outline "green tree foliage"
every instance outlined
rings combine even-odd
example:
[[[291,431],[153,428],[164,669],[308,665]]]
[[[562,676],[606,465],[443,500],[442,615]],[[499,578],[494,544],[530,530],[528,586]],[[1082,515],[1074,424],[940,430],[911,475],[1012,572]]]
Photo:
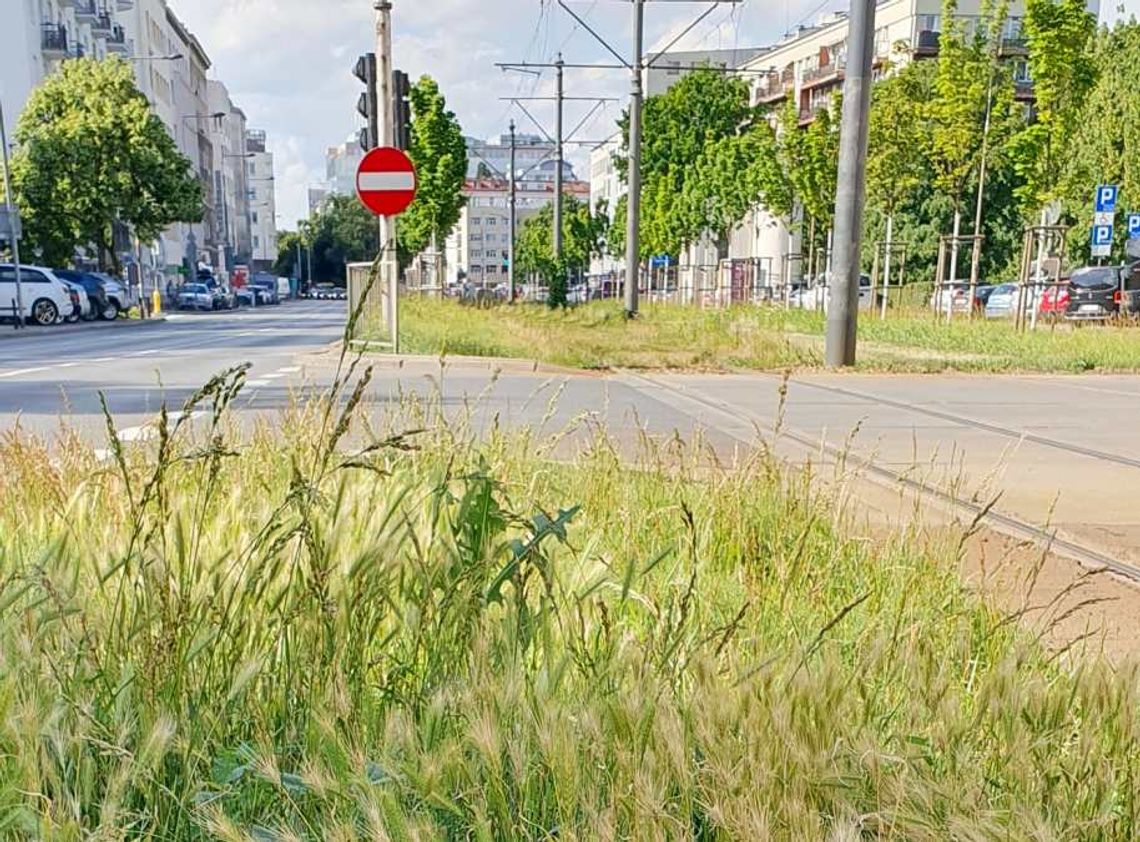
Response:
[[[642,156],[642,196],[641,241],[643,257],[659,254],[676,254],[704,232],[695,226],[698,216],[686,215],[685,208],[693,205],[694,188],[690,188],[690,199],[683,202],[687,182],[693,179],[696,166],[709,146],[734,135],[752,115],[747,83],[741,79],[707,69],[700,69],[689,74],[662,95],[648,98],[644,106]],[[624,147],[628,156],[628,113],[620,122]],[[623,179],[627,176],[628,157],[618,156],[615,162]]]
[[[117,221],[130,225],[143,241],[153,240],[163,229],[176,222],[199,222],[203,215],[202,189],[189,161],[180,154],[168,132],[134,82],[131,66],[117,57],[101,61],[87,59],[65,62],[33,92],[15,130],[16,150],[13,160],[13,189],[22,214],[29,247],[42,261],[55,265],[69,264],[77,247],[96,246],[102,266],[118,270],[118,258],[113,249],[113,224]]]
[[[1029,64],[1035,92],[1035,119],[1017,134],[1011,143],[1011,156],[1023,183],[1019,186],[1019,195],[1030,214],[1048,202],[1060,197],[1063,191],[1061,181],[1072,143],[1078,132],[1082,109],[1096,80],[1096,67],[1092,45],[1096,30],[1096,19],[1087,9],[1083,0],[1027,0],[1024,24],[1029,50]]]
[[[379,248],[377,219],[353,196],[330,195],[311,219],[303,224],[301,234],[305,247],[312,249],[313,281],[344,282],[346,263],[372,261]],[[294,260],[282,252],[278,258],[283,261]],[[292,241],[294,253],[296,243]]]
[[[274,273],[280,277],[302,277],[297,264],[298,256],[298,245],[304,246],[302,234],[298,231],[280,231],[277,238],[278,246],[278,253],[274,267]]]
[[[413,118],[409,155],[417,168],[418,186],[417,198],[402,217],[397,228],[401,249],[408,255],[417,254],[434,241],[440,243],[450,234],[459,220],[464,202],[463,191],[468,165],[466,145],[459,122],[454,112],[450,111],[436,81],[425,75],[410,90]]]
[[[869,129],[869,150],[867,160],[867,190],[868,206],[879,210],[888,218],[930,178],[929,155],[931,135],[927,104],[932,99],[935,65],[927,62],[917,62],[910,64],[877,84],[873,90]]]
[[[948,196],[957,211],[966,203],[971,180],[975,183],[984,154],[988,166],[993,158],[999,155],[1014,126],[1012,75],[1008,63],[1001,60],[1002,34],[1008,15],[1008,0],[983,1],[979,22],[971,35],[967,32],[964,20],[957,16],[957,0],[943,0],[942,27],[933,96],[929,101],[929,117],[931,124],[931,155],[937,187]]]
[[[553,245],[553,206],[550,202],[535,215],[526,220],[521,229],[515,251],[517,268],[525,273],[538,275],[549,287],[548,303],[552,306],[566,306],[566,280],[570,275],[587,271],[592,256],[602,253],[606,247],[605,238],[610,225],[604,202],[592,211],[589,204],[568,196],[564,199],[563,216],[563,255],[560,261],[555,259]]]

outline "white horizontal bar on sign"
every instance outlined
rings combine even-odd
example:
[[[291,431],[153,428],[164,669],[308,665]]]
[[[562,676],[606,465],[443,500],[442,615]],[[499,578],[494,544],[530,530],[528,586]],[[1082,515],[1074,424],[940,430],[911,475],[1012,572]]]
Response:
[[[365,172],[358,175],[358,189],[363,192],[386,191],[409,191],[415,189],[415,178],[412,172]]]

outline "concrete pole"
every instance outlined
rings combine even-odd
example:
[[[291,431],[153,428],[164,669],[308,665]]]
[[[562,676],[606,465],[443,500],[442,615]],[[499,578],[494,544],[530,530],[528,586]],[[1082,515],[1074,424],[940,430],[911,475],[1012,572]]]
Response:
[[[509,239],[508,254],[509,300],[512,304],[516,298],[516,282],[515,251],[517,216],[516,152],[516,124],[512,118],[509,126],[510,136],[509,196]]]
[[[555,63],[556,69],[556,105],[555,128],[557,166],[554,179],[553,250],[556,261],[560,261],[563,253],[563,209],[564,205],[563,192],[564,143],[563,132],[564,92],[564,63],[560,53]]]
[[[393,75],[391,18],[392,0],[375,0],[374,7],[376,11],[377,100],[378,146],[393,146],[395,141],[393,106]],[[394,353],[399,353],[398,265],[396,251],[396,219],[380,216],[379,221],[379,245],[383,258],[381,262],[381,283],[388,281],[389,306],[388,319]]]
[[[843,95],[843,112],[834,233],[835,253],[835,268],[831,302],[828,315],[825,358],[828,365],[834,367],[855,365],[856,350],[861,239],[862,235],[872,70],[875,8],[876,0],[851,0],[847,72]]]
[[[4,169],[3,183],[5,190],[5,201],[9,222],[14,228],[16,224],[16,214],[10,175],[10,165],[8,143],[2,103],[0,103],[0,145],[3,149],[2,154]],[[11,247],[14,267],[17,316],[14,320],[16,329],[24,327],[24,309],[22,291],[22,282],[19,245],[19,239],[14,230],[11,240]]]
[[[632,66],[629,117],[629,140],[626,271],[625,294],[625,309],[627,318],[634,318],[638,311],[638,298],[640,246],[639,233],[641,189],[641,171],[642,100],[643,96],[642,79],[644,25],[644,0],[633,0],[633,16],[634,48]]]

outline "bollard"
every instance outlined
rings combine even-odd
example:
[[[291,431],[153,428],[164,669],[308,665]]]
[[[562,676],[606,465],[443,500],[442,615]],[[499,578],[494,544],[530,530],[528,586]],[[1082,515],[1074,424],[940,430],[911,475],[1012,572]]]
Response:
[[[162,311],[162,302],[160,293],[157,288],[152,293],[152,315],[161,315]]]

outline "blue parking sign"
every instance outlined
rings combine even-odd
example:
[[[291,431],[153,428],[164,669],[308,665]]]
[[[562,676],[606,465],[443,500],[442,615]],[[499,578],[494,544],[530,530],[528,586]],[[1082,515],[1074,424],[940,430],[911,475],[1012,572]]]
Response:
[[[1128,236],[1130,240],[1140,239],[1140,213],[1131,213],[1128,217]]]
[[[1092,238],[1092,244],[1095,246],[1102,246],[1111,245],[1113,240],[1113,226],[1109,225],[1098,225],[1093,227]]]
[[[1101,185],[1096,188],[1095,205],[1095,209],[1096,213],[1115,213],[1117,202],[1120,188],[1116,185]]]

